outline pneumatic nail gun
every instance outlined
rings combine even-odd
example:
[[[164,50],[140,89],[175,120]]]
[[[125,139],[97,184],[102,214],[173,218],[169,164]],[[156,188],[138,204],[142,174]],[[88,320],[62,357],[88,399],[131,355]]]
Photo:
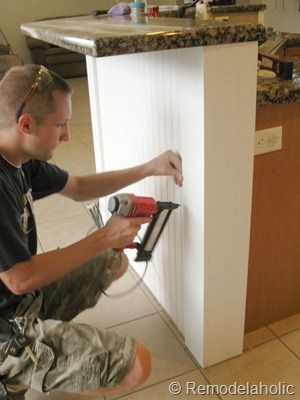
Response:
[[[151,197],[142,197],[127,193],[120,193],[110,197],[108,204],[109,211],[114,215],[119,215],[125,217],[151,217],[151,220],[140,243],[132,243],[125,248],[137,248],[137,255],[135,261],[148,261],[152,258],[152,253],[165,226],[173,210],[180,206],[178,204],[171,202],[165,202],[157,201]],[[124,249],[119,249],[117,250],[121,251]]]

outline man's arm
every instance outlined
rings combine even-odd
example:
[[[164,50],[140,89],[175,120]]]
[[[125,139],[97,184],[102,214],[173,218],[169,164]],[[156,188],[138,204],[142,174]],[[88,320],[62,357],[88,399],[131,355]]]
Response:
[[[134,167],[126,169],[83,176],[70,176],[64,188],[60,193],[77,201],[85,201],[108,195],[115,192],[124,187],[150,176],[172,176],[174,179],[176,184],[181,186],[183,181],[181,159],[179,155],[170,150],[144,164]]]
[[[28,293],[47,285],[74,270],[82,263],[94,257],[101,252],[109,248],[122,248],[133,241],[141,225],[150,221],[150,218],[126,218],[118,216],[112,216],[103,228],[98,230],[87,237],[63,249],[59,249],[34,256],[29,261],[20,262],[16,264],[6,272],[0,273],[0,278],[3,282],[14,294],[18,295]]]
[[[7,271],[0,273],[0,278],[9,289],[15,294],[24,294],[40,288],[62,277],[76,268],[84,262],[92,258],[104,250],[110,248],[122,248],[132,242],[142,224],[151,221],[147,218],[125,218],[113,215],[104,227],[85,238],[65,248],[34,256],[30,260],[17,263]],[[122,188],[149,176],[173,176],[177,185],[181,186],[183,179],[181,171],[181,160],[179,155],[171,151],[167,151],[149,162],[139,166],[118,171],[107,172],[80,177],[70,176],[64,188],[60,193],[78,201],[85,201],[110,194]]]

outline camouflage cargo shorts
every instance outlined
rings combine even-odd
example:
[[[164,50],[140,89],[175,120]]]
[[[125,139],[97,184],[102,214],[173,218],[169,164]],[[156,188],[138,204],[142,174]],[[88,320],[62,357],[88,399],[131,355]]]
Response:
[[[18,307],[16,315],[23,315],[27,321],[25,333],[32,341],[30,346],[37,359],[34,363],[25,350],[20,357],[4,356],[5,343],[0,343],[0,375],[7,385],[26,385],[40,392],[58,391],[73,392],[77,393],[94,390],[101,387],[112,387],[121,383],[128,373],[134,361],[136,345],[135,339],[117,334],[111,331],[97,329],[89,325],[70,322],[82,310],[95,306],[101,294],[101,288],[107,288],[120,268],[121,255],[112,250],[108,250],[90,261],[82,265],[76,270],[65,277],[39,291],[37,296],[27,295]]]

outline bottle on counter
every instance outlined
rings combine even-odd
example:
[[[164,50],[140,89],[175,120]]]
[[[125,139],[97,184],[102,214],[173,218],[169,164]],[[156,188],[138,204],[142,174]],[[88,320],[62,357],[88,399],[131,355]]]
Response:
[[[208,0],[200,0],[196,5],[196,15],[195,13],[196,19],[203,20],[207,20],[211,19],[208,9]]]
[[[151,18],[159,17],[160,15],[159,10],[159,6],[148,6],[147,9],[147,13],[148,17],[153,17]]]
[[[141,23],[145,21],[145,2],[136,1],[130,3],[131,11],[131,15],[130,13],[133,22]]]

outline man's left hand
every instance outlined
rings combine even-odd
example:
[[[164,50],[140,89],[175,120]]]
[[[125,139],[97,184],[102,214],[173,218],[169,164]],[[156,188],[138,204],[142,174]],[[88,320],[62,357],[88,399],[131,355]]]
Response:
[[[157,157],[149,161],[148,165],[150,169],[150,175],[157,176],[173,176],[174,180],[177,185],[181,187],[183,183],[182,166],[182,160],[179,153],[175,152],[171,150],[168,150]]]

